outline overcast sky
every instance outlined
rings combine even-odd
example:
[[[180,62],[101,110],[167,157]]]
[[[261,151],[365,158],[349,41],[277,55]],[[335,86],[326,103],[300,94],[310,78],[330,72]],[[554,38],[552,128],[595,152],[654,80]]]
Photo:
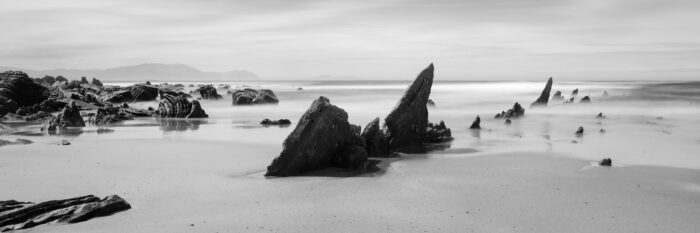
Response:
[[[543,80],[550,76],[560,80],[630,80],[634,79],[679,80],[700,80],[700,0],[686,0],[403,0],[339,1],[317,0],[217,0],[197,1],[191,0],[0,0],[0,66],[12,66],[33,69],[69,68],[106,68],[150,62],[187,64],[205,71],[249,70],[267,79],[306,79],[324,75],[370,79],[410,79],[431,62],[435,63],[437,77],[441,79],[482,80],[500,79],[517,80]]]

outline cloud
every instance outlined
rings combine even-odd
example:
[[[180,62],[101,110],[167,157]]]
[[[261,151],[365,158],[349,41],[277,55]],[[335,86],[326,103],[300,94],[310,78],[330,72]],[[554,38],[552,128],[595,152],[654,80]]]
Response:
[[[540,79],[545,76],[560,76],[564,79],[589,79],[593,76],[615,79],[648,78],[650,70],[685,70],[669,78],[687,79],[695,77],[700,59],[700,30],[694,24],[698,19],[699,2],[684,0],[660,1],[644,0],[531,0],[441,0],[435,1],[401,0],[346,1],[299,0],[228,1],[152,0],[146,1],[26,0],[0,2],[0,28],[6,29],[0,40],[0,64],[38,69],[57,68],[103,68],[147,62],[184,63],[206,70],[217,71],[248,69],[268,78],[301,79],[327,74],[376,79],[412,78],[415,72],[430,62],[436,62],[438,74],[447,79]]]

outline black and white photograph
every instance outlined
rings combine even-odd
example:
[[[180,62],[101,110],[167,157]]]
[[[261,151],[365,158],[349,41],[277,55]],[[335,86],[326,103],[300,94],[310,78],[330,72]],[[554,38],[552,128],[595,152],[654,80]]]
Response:
[[[0,0],[0,232],[23,233],[200,233],[257,232],[361,233],[376,232],[414,233],[457,232],[542,233],[692,233],[700,231],[700,0],[259,0]]]

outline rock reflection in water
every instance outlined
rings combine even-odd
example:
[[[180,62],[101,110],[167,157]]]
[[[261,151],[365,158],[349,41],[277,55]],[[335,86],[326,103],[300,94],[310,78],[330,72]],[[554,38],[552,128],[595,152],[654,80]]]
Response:
[[[208,120],[198,119],[184,119],[162,118],[158,118],[157,120],[159,127],[159,129],[165,132],[180,131],[185,131],[190,130],[194,131],[198,130],[201,124],[206,124]]]

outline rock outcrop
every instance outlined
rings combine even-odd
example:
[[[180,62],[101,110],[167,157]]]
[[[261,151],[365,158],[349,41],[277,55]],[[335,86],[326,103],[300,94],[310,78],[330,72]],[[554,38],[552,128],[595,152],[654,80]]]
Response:
[[[599,166],[612,166],[612,160],[609,158],[605,158],[600,161],[599,162]]]
[[[279,102],[279,101],[275,94],[271,90],[267,89],[260,89],[256,90],[254,89],[247,88],[235,90],[232,94],[233,101],[233,105],[239,105],[262,104],[275,104]]]
[[[496,119],[505,118],[516,118],[524,116],[525,112],[525,110],[517,101],[512,108],[497,114],[495,116]]]
[[[199,87],[195,92],[199,93],[202,99],[211,99],[216,100],[222,98],[222,96],[218,94],[216,88],[212,85],[204,85],[206,86]]]
[[[450,141],[454,139],[451,135],[451,129],[447,128],[443,120],[439,122],[441,123],[437,124],[429,123],[427,127],[424,142],[431,143],[440,143]]]
[[[365,148],[369,157],[385,157],[389,156],[390,152],[388,151],[388,147],[386,135],[384,133],[381,129],[379,124],[380,118],[378,117],[373,120],[369,122],[362,132],[361,136],[364,141],[366,146]]]
[[[359,126],[355,126],[348,123],[348,115],[343,109],[331,104],[328,98],[321,96],[311,104],[310,108],[303,114],[296,127],[285,140],[283,144],[283,149],[279,156],[268,166],[266,176],[290,176],[328,167],[338,167],[348,169],[359,169],[364,167],[367,160],[364,142],[359,134]]]
[[[400,152],[404,149],[421,145],[424,141],[428,124],[428,115],[427,104],[431,91],[433,80],[434,65],[430,64],[427,68],[422,71],[407,90],[393,110],[385,119],[385,132],[387,137],[389,150],[395,152]]]
[[[562,101],[564,100],[564,96],[563,98],[561,91],[556,91],[554,95],[552,96],[551,100],[554,101]]]
[[[571,98],[573,98],[577,97],[579,91],[578,87],[577,89],[573,90],[571,96]]]
[[[475,120],[474,120],[472,124],[469,128],[472,129],[481,129],[480,123],[481,121],[479,116],[477,116]]]
[[[36,83],[23,72],[17,71],[8,71],[0,73],[0,115],[10,112],[15,112],[19,107],[35,105],[47,99],[49,94],[48,89],[45,87]]]
[[[95,125],[101,125],[112,124],[120,122],[126,120],[134,120],[133,115],[123,110],[123,108],[118,107],[111,105],[106,106],[98,109],[95,116],[89,118],[88,122]]]
[[[201,106],[199,102],[195,100],[191,102],[187,100],[187,98],[180,96],[165,95],[160,101],[157,112],[160,117],[169,118],[207,118],[208,116]]]
[[[532,103],[530,107],[545,106],[547,106],[549,99],[552,86],[553,82],[553,78],[551,77],[550,77],[547,82],[541,94],[537,100]]]
[[[95,78],[92,78],[92,80],[91,84],[95,86],[102,87],[105,85],[99,80]]]
[[[589,96],[586,96],[584,97],[578,102],[583,103],[590,103],[591,101],[591,100]]]
[[[288,119],[271,120],[266,118],[260,122],[260,124],[265,125],[287,125],[291,124],[291,121]]]
[[[19,202],[14,200],[4,201],[0,201],[0,232],[32,228],[36,226],[53,222],[66,223],[76,223],[86,221],[98,217],[108,216],[131,208],[130,204],[120,197],[116,195],[107,196],[103,199],[90,195],[86,196],[60,200],[56,200],[44,202],[37,204],[26,202]]]
[[[48,132],[54,132],[59,129],[62,129],[68,127],[84,127],[85,123],[80,113],[80,109],[73,100],[69,105],[65,106],[63,110],[58,115],[58,116],[50,120],[48,126]]]

